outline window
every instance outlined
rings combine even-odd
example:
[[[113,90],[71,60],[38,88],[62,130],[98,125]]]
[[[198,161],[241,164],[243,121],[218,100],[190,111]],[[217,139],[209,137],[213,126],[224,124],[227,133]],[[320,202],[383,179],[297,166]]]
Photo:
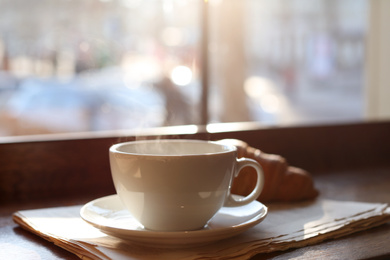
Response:
[[[201,124],[203,116],[201,110],[207,100],[208,123],[221,122],[254,121],[266,125],[327,122],[341,120],[360,120],[364,118],[365,102],[364,92],[366,43],[369,25],[370,0],[344,0],[340,1],[318,0],[208,0],[38,0],[0,0],[0,109],[0,136],[66,132],[95,131],[142,128],[170,125]],[[208,63],[208,88],[204,89],[202,57],[206,53]],[[207,28],[207,49],[200,44]],[[207,10],[208,20],[203,18]],[[201,24],[207,20],[206,28]]]
[[[307,1],[303,0],[295,1],[273,1],[262,0],[258,1],[222,1],[214,7],[212,41],[215,46],[210,55],[215,62],[213,74],[216,89],[221,88],[219,95],[232,95],[228,104],[224,104],[225,120],[240,121],[241,116],[246,120],[260,121],[264,124],[289,124],[361,119],[363,114],[363,96],[365,49],[365,41],[367,34],[369,7],[369,1],[335,1],[323,0]],[[241,99],[239,107],[232,105],[235,99]],[[239,113],[234,117],[228,117],[240,109]],[[238,84],[244,88],[237,88]]]

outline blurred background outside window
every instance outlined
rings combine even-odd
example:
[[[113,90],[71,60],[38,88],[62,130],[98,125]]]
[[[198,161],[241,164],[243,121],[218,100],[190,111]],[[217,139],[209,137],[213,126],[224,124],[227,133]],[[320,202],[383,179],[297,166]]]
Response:
[[[370,4],[368,0],[208,0],[80,0],[0,0],[0,136],[129,129],[202,123],[202,52],[202,18],[205,4],[208,10],[208,43],[207,54],[209,63],[208,118],[210,123],[225,122],[255,121],[265,125],[272,125],[360,120],[364,115],[364,68]]]

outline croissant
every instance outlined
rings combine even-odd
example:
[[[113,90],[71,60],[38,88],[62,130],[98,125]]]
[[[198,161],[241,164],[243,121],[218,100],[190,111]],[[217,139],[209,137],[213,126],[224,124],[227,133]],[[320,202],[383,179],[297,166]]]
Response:
[[[279,155],[265,153],[260,150],[250,146],[246,143],[240,140],[234,139],[224,139],[219,141],[223,143],[228,143],[236,146],[238,151],[238,157],[244,157],[254,159],[262,166],[264,174],[264,187],[260,195],[257,200],[264,202],[288,202],[312,199],[318,196],[319,192],[315,188],[311,175],[306,171],[297,167],[289,166],[285,158]],[[231,192],[240,195],[247,195],[254,189],[257,177],[255,170],[251,167],[247,167],[242,170],[238,176],[233,182]]]

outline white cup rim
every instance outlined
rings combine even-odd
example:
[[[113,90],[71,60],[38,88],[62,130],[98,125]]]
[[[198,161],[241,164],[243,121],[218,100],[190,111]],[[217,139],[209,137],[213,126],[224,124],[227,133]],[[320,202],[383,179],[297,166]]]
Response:
[[[217,141],[198,140],[192,139],[152,139],[150,140],[138,140],[123,142],[115,144],[110,147],[109,151],[116,154],[128,155],[137,156],[142,156],[159,157],[157,156],[169,157],[204,156],[208,156],[225,154],[235,152],[238,150],[234,145],[221,143]],[[218,151],[200,152],[198,153],[180,154],[151,153],[121,151],[120,148],[128,145],[143,144],[148,144],[148,143],[152,144],[159,143],[189,143],[208,144],[222,148]]]

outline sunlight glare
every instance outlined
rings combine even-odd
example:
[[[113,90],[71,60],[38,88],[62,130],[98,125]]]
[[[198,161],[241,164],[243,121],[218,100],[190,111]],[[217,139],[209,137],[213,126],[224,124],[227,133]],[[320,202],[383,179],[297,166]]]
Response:
[[[275,84],[270,80],[266,78],[254,76],[247,79],[244,84],[244,90],[247,95],[260,105],[263,110],[268,113],[277,113],[280,109],[280,98],[275,94],[277,89]]]
[[[191,82],[192,78],[192,73],[191,69],[185,66],[177,66],[172,70],[171,77],[172,82],[177,85],[182,86],[188,85]]]
[[[125,74],[125,82],[129,83],[133,81],[137,82],[150,81],[157,79],[160,74],[160,67],[158,63],[155,58],[151,57],[144,56],[130,55],[126,55],[122,62],[122,68]]]

